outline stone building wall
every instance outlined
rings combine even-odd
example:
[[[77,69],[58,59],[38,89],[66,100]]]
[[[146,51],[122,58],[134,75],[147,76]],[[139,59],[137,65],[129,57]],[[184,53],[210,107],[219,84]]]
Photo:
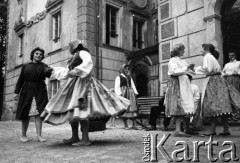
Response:
[[[67,61],[70,56],[68,49],[68,44],[70,40],[77,38],[77,1],[72,1],[75,2],[56,0],[61,2],[47,10],[43,11],[31,18],[27,18],[27,1],[22,0],[19,4],[18,1],[8,1],[9,5],[8,20],[8,37],[7,60],[6,75],[5,79],[4,98],[3,120],[6,119],[12,119],[11,108],[13,107],[14,103],[12,99],[14,94],[14,91],[17,80],[20,73],[22,64],[30,62],[30,54],[32,50],[36,47],[42,47],[45,51],[45,58],[42,62],[55,66],[65,66]],[[60,40],[56,43],[49,37],[51,32],[50,28],[51,26],[51,20],[52,14],[55,10],[61,8],[61,15],[62,27],[60,36]],[[20,56],[19,45],[20,38],[18,37],[23,33],[23,54],[24,55]],[[46,81],[47,86],[49,83],[49,78]],[[19,17],[23,17],[21,21],[19,21]]]
[[[213,0],[208,1],[204,0],[159,0],[158,3],[159,32],[159,48],[160,70],[161,93],[162,95],[166,87],[166,82],[169,78],[167,74],[168,68],[168,62],[170,58],[170,52],[173,46],[178,43],[183,43],[185,46],[185,53],[183,57],[189,63],[195,63],[195,67],[196,66],[202,65],[203,58],[200,52],[202,49],[201,45],[204,43],[211,43],[216,46],[217,50],[222,54],[221,29],[219,22],[219,18],[217,14],[209,12],[214,9],[217,2]],[[197,84],[201,89],[201,84],[203,80],[203,76],[194,76],[193,83]],[[223,66],[223,55],[221,55],[219,59],[220,65]],[[220,10],[221,6],[220,4],[217,10]],[[216,27],[217,24],[220,27]]]

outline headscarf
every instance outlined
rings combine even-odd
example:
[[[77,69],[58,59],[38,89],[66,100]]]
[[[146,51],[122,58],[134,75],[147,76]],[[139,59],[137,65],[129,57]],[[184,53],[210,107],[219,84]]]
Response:
[[[128,64],[124,64],[120,66],[122,67],[119,68],[119,73],[121,73],[119,74],[124,73],[124,71],[125,67],[129,67],[129,65]]]
[[[84,40],[80,40],[76,39],[77,40],[73,40],[69,42],[70,53],[73,54],[73,52],[77,47],[78,49],[78,47],[80,44],[84,47],[82,48],[86,48],[87,50],[87,48],[86,44]]]

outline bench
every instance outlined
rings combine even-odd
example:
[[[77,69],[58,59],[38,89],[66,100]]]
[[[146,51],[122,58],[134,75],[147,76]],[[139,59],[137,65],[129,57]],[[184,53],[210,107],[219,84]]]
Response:
[[[138,121],[137,123],[144,127],[147,127],[143,125],[142,119],[144,118],[148,118],[150,114],[151,108],[151,107],[155,106],[159,106],[159,102],[162,97],[163,99],[163,96],[153,96],[151,97],[141,97],[137,98],[137,100],[139,108],[138,107],[139,111],[139,115],[140,123]],[[164,117],[164,112],[161,112],[160,117]]]

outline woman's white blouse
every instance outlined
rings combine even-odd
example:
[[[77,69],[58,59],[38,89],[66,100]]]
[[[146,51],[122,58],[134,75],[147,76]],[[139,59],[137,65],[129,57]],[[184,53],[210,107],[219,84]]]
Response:
[[[88,52],[84,51],[80,51],[80,53],[76,53],[75,55],[80,55],[78,56],[82,59],[82,63],[74,68],[74,69],[70,71],[73,72],[75,75],[81,77],[79,78],[83,78],[89,75],[91,72],[93,68],[93,63],[91,57],[91,56]],[[63,67],[57,67],[51,66],[53,69],[53,73],[56,79],[60,80],[67,79],[69,76],[69,69],[67,65],[67,68]]]
[[[199,66],[195,68],[195,73],[198,74],[205,74],[213,72],[221,72],[221,68],[217,60],[214,56],[209,53],[207,53],[203,58],[203,66]]]
[[[174,57],[170,59],[168,65],[168,73],[169,77],[171,75],[177,76],[185,74],[185,72],[186,72],[188,68],[187,69],[188,63],[184,60],[180,59],[180,57]]]
[[[240,74],[240,61],[235,60],[233,61],[232,61],[228,63],[224,66],[223,73],[223,75],[229,75]]]

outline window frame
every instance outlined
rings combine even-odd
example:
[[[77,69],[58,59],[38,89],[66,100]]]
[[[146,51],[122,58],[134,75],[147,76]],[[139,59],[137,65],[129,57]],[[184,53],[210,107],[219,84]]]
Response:
[[[106,11],[105,9],[106,13],[105,15],[106,17],[106,32],[105,30],[106,36],[106,44],[110,45],[110,37],[115,38],[117,38],[119,36],[118,33],[118,19],[117,21],[118,17],[118,13],[120,10],[119,8],[107,3],[106,4]],[[112,23],[114,19],[114,21],[116,22]],[[115,14],[112,14],[113,13]]]
[[[48,90],[49,94],[49,99],[50,99],[56,94],[60,87],[60,81],[56,79],[51,79],[53,80],[49,80],[49,90],[48,88],[49,92]],[[55,88],[55,85],[54,85],[56,82],[56,89],[52,89]]]
[[[24,50],[24,33],[20,33],[22,34],[18,35],[19,39],[19,57],[21,58],[23,56]]]
[[[53,27],[52,32],[52,39],[54,42],[58,42],[60,40],[61,30],[61,23],[62,25],[61,16],[61,11],[58,12],[53,15],[52,16],[53,20],[52,18],[52,24],[53,26],[52,29]]]
[[[144,26],[146,21],[142,19],[135,17],[133,17],[133,21],[132,34],[132,44],[133,48],[135,48],[142,49],[144,46],[143,47],[144,43],[144,36],[143,32]]]
[[[49,39],[53,41],[55,43],[59,42],[61,38],[62,26],[62,7],[60,6],[50,13],[50,33],[49,37],[50,35]],[[58,19],[57,24],[58,24],[58,28],[57,32],[58,36],[56,38],[56,21],[54,20]]]

